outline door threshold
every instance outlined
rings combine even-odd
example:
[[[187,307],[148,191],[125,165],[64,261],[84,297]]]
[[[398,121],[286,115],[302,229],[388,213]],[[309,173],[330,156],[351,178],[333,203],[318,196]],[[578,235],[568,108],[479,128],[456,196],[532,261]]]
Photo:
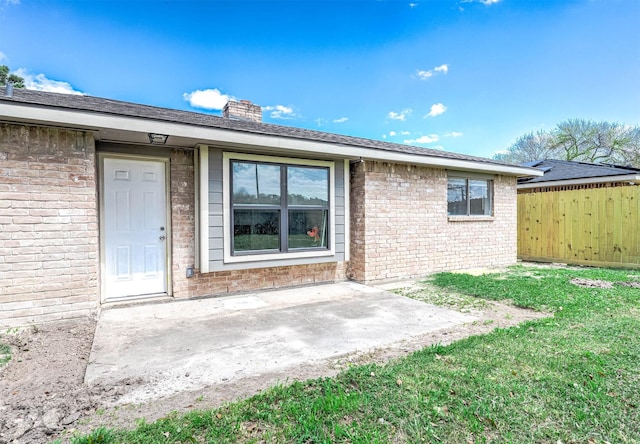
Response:
[[[118,307],[123,307],[135,305],[169,302],[174,300],[174,298],[166,293],[159,293],[157,294],[151,294],[135,296],[128,296],[112,298],[107,298],[102,304],[103,309]]]

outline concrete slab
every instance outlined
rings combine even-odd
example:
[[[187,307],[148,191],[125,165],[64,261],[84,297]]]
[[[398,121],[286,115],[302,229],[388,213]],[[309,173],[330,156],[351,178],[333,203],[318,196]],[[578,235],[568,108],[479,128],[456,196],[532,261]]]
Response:
[[[237,379],[275,372],[286,372],[287,368],[381,347],[420,335],[474,320],[473,316],[459,313],[393,294],[381,289],[350,282],[345,282],[227,297],[144,305],[103,310],[99,319],[85,381],[89,384],[115,384],[124,379],[141,378],[145,383],[120,399],[122,403],[141,402],[187,390],[193,390]]]

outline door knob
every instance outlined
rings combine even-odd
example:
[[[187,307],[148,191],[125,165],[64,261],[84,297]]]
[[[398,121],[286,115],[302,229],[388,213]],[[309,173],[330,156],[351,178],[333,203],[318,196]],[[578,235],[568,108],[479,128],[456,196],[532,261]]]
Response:
[[[162,241],[163,241],[167,238],[165,236],[161,236],[158,238]]]

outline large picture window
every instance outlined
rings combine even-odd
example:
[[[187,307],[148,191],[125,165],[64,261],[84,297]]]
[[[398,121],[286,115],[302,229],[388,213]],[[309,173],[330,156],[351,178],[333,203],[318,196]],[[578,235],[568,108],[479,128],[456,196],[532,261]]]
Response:
[[[492,180],[466,178],[458,177],[449,177],[447,193],[448,201],[448,215],[453,216],[491,216],[493,211],[492,206],[492,196],[493,192],[492,187]]]
[[[236,256],[255,254],[286,253],[329,249],[330,167],[300,165],[285,163],[275,163],[247,160],[230,160],[231,193],[230,205],[232,233],[231,246],[231,255]]]

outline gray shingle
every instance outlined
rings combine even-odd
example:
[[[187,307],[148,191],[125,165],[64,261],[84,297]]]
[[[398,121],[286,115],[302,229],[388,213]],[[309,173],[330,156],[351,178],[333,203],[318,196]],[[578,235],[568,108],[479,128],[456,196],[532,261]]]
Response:
[[[330,133],[272,124],[229,119],[202,113],[163,108],[83,95],[74,95],[18,89],[14,89],[13,98],[5,97],[3,88],[1,88],[0,100],[47,107],[76,110],[95,113],[156,120],[189,125],[230,130],[251,133],[323,142],[347,146],[358,147],[423,156],[479,162],[482,163],[509,166],[518,166],[514,164],[478,157],[438,150]]]
[[[517,181],[521,184],[540,183],[553,181],[613,176],[635,174],[640,173],[640,168],[626,167],[615,165],[599,164],[551,159],[547,159],[521,164],[524,166],[537,168],[544,171],[544,176],[529,178],[522,178]]]

